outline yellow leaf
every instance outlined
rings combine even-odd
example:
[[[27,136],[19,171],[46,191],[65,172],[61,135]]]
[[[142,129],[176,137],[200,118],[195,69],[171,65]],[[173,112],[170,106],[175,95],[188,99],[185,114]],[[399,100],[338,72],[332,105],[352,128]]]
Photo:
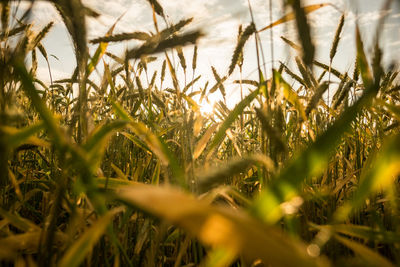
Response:
[[[322,257],[312,257],[307,251],[305,244],[286,235],[277,228],[265,225],[251,217],[247,212],[209,205],[206,201],[197,199],[192,195],[187,194],[175,188],[141,184],[136,186],[124,187],[117,191],[118,198],[127,204],[140,209],[152,215],[166,220],[177,225],[196,237],[204,244],[216,248],[224,248],[224,253],[232,253],[228,261],[234,260],[234,256],[240,253],[243,258],[253,261],[260,258],[266,265],[277,266],[328,266],[327,261]]]
[[[210,139],[212,134],[215,132],[218,127],[219,124],[215,124],[211,126],[210,126],[202,137],[197,144],[194,150],[193,157],[195,159],[197,159],[201,154],[205,148],[207,143]]]
[[[294,12],[290,12],[281,18],[267,26],[258,31],[259,32],[266,30],[278,25],[295,19],[295,14]],[[325,6],[330,5],[329,3],[323,3],[321,4],[316,4],[303,7],[305,15],[306,14],[308,14]]]
[[[276,71],[274,71],[275,80],[277,83],[277,88],[281,88],[283,90],[283,94],[286,100],[295,107],[304,121],[307,120],[303,105],[300,102],[299,97],[297,94],[291,87],[282,77],[280,73]]]

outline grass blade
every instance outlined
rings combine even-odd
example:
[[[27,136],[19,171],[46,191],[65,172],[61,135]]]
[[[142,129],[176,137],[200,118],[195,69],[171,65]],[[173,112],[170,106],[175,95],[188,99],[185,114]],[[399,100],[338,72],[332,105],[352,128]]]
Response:
[[[368,88],[372,86],[373,82],[372,73],[370,69],[364,49],[364,46],[361,38],[361,34],[358,25],[356,27],[356,36],[357,56],[357,66],[360,72],[365,88]]]
[[[326,4],[321,4],[307,8],[302,8],[300,5],[301,0],[292,0],[288,2],[292,7],[294,11],[296,22],[298,32],[301,43],[302,44],[303,58],[304,63],[309,67],[311,67],[314,57],[315,49],[314,45],[312,41],[310,29],[306,15],[306,14],[319,8],[328,5]]]
[[[295,19],[296,18],[296,14],[295,12],[291,12],[285,15],[281,18],[267,26],[258,31],[259,32],[260,32],[264,31],[273,27],[287,22]],[[310,5],[303,7],[304,13],[306,15],[310,13],[328,5],[330,5],[328,3],[324,3],[322,4],[318,4]]]
[[[233,176],[241,173],[245,173],[248,168],[255,165],[260,164],[273,174],[274,170],[274,163],[271,159],[264,155],[260,154],[253,155],[245,156],[235,160],[231,160],[225,163],[221,166],[216,167],[210,171],[206,174],[199,177],[198,182],[199,189],[201,193],[205,192],[209,190],[213,187],[217,185],[225,183]]]
[[[305,111],[303,106],[300,102],[299,98],[297,94],[292,88],[283,78],[280,73],[275,70],[274,73],[274,79],[276,83],[276,88],[281,89],[283,92],[284,97],[286,98],[288,102],[294,106],[297,110],[302,119],[305,120],[307,119]]]
[[[226,119],[222,124],[212,140],[208,150],[208,154],[212,153],[213,150],[222,142],[225,137],[225,133],[226,131],[236,119],[239,115],[243,113],[244,109],[259,95],[260,91],[260,89],[256,89],[237,104],[233,110],[231,111]]]
[[[217,129],[219,125],[220,124],[212,124],[214,125],[210,126],[198,142],[194,150],[193,154],[193,158],[194,160],[198,158],[202,153],[206,147],[206,146],[212,135]]]

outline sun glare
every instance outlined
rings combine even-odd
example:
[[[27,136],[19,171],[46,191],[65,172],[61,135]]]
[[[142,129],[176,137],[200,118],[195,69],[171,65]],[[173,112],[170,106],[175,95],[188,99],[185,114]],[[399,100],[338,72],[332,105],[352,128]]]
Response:
[[[203,100],[201,104],[200,105],[200,112],[205,115],[210,115],[214,113],[214,108],[215,102],[213,101],[209,101]]]

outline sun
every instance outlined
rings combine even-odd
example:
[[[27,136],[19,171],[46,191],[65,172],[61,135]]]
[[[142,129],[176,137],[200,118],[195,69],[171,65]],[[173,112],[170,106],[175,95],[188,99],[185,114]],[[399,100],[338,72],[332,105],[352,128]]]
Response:
[[[204,99],[201,103],[200,106],[200,112],[204,115],[210,115],[214,113],[214,111],[215,101],[208,101]]]

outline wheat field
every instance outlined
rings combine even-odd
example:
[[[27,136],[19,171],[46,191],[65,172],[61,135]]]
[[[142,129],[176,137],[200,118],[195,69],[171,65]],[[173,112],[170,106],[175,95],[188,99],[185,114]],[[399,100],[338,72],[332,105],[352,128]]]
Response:
[[[354,67],[346,73],[336,69],[334,64],[346,21],[346,13],[337,18],[337,29],[331,42],[328,63],[316,60],[314,43],[308,19],[308,14],[330,4],[303,5],[301,0],[285,0],[285,16],[265,26],[251,21],[237,29],[237,41],[226,73],[220,73],[212,66],[213,77],[204,83],[197,69],[199,42],[205,34],[203,30],[186,30],[193,18],[171,22],[158,0],[146,0],[153,13],[154,30],[129,32],[114,34],[115,23],[104,36],[88,40],[86,22],[88,18],[97,18],[100,14],[84,5],[81,0],[48,0],[58,12],[72,41],[77,66],[71,77],[44,83],[37,74],[39,56],[49,62],[49,56],[43,42],[53,26],[52,20],[39,31],[34,30],[30,21],[31,9],[24,10],[19,18],[11,10],[16,1],[1,1],[0,74],[0,266],[319,266],[400,266],[400,127],[400,93],[396,68],[383,67],[382,60],[384,53],[379,35],[385,25],[383,16],[377,27],[373,52],[366,49],[357,24],[352,37],[355,41]],[[263,68],[262,44],[258,34],[285,23],[294,23],[299,36],[281,36],[293,55],[294,68],[283,62],[275,69]],[[255,43],[258,63],[257,79],[243,79],[244,49],[251,42]],[[228,78],[234,80],[241,95],[233,109],[225,101],[230,95],[226,82]],[[108,50],[108,44],[133,41],[139,44],[119,56]],[[211,102],[216,93],[221,96],[212,109],[204,113],[201,103]],[[394,1],[387,0],[383,9],[389,9]],[[94,72],[100,73],[100,79],[94,79]]]

